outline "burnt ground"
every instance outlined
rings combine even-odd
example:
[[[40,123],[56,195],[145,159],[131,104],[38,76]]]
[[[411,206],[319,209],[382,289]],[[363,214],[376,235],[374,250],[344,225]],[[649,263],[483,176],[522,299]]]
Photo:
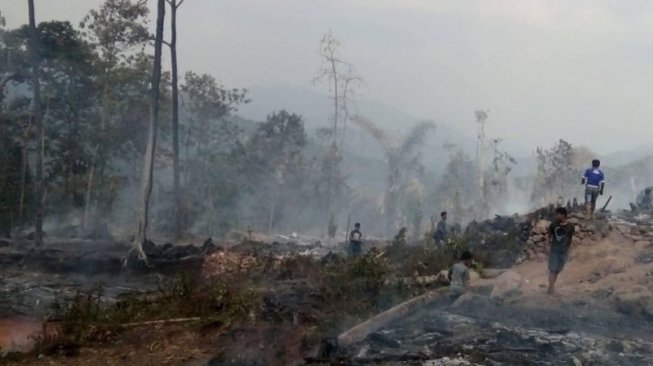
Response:
[[[650,332],[653,323],[646,319],[618,314],[586,304],[566,304],[557,308],[532,308],[497,303],[480,294],[461,304],[451,307],[445,303],[436,304],[371,335],[364,341],[341,351],[332,361],[314,360],[308,364],[385,365],[453,365],[461,364],[495,365],[653,365],[653,337]]]
[[[540,253],[524,247],[519,249],[531,253],[529,259],[511,268],[522,277],[519,287],[500,296],[490,296],[501,280],[478,280],[476,291],[451,305],[451,300],[443,299],[370,335],[363,341],[346,348],[326,351],[324,339],[336,335],[370,316],[343,310],[350,304],[335,304],[335,308],[327,309],[310,274],[312,267],[299,260],[293,269],[303,273],[299,280],[294,273],[265,278],[258,310],[247,318],[167,324],[153,324],[130,327],[116,333],[104,333],[73,349],[15,358],[0,358],[0,363],[30,365],[214,365],[617,365],[653,365],[652,306],[651,300],[653,264],[647,257],[653,250],[653,235],[639,223],[631,228],[632,220],[614,222],[607,236],[599,235],[607,223],[582,225],[584,234],[570,258],[570,266],[559,281],[559,296],[545,296],[546,264]],[[90,244],[73,243],[63,248],[61,243],[35,254],[12,244],[1,248],[0,308],[3,315],[39,315],[47,313],[47,303],[62,294],[70,294],[105,282],[105,297],[110,301],[128,293],[150,293],[160,286],[162,279],[186,268],[198,267],[208,253],[219,260],[221,248],[211,243],[188,246],[159,245],[148,248],[153,267],[146,269],[135,267],[126,272],[118,270],[128,246],[112,243],[99,248]],[[263,256],[277,257],[298,251],[323,251],[318,245],[300,246],[293,244],[266,246],[253,242],[244,242],[229,249],[242,253],[263,252]],[[491,239],[502,236],[498,224],[506,220],[495,220],[488,224]],[[516,255],[512,254],[501,266],[510,267]],[[481,241],[488,245],[501,244],[497,239]],[[375,312],[393,304],[389,302]]]

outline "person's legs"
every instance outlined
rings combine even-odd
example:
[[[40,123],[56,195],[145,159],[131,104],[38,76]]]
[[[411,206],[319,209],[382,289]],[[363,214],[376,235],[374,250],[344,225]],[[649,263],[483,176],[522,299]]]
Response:
[[[551,271],[549,273],[549,284],[547,292],[550,295],[554,293],[554,289],[558,274],[558,273]]]
[[[596,206],[596,204],[598,197],[598,190],[594,190],[592,191],[591,204],[591,213],[590,215],[593,219]]]
[[[586,219],[590,219],[591,217],[591,204],[592,196],[591,192],[589,188],[586,188],[585,193],[585,209]]]
[[[352,242],[350,246],[351,250],[351,256],[355,258],[360,257],[362,253],[362,249],[361,244],[356,242]]]
[[[567,253],[555,252],[550,252],[548,267],[549,271],[549,285],[547,293],[549,294],[553,294],[555,289],[555,284],[557,280],[559,274],[562,270],[566,262]]]

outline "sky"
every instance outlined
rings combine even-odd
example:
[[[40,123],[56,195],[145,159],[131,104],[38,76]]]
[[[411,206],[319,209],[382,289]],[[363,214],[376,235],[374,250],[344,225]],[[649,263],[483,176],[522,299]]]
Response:
[[[365,82],[361,97],[379,100],[413,115],[465,129],[474,130],[474,110],[489,110],[488,135],[503,137],[508,144],[521,152],[534,150],[536,146],[552,146],[560,137],[602,154],[653,145],[653,102],[653,2],[645,0],[273,0],[186,0],[178,13],[180,68],[213,75],[228,87],[285,86],[314,88],[311,82],[321,64],[318,52],[320,39],[329,29],[342,44],[341,56],[354,66]],[[91,8],[100,6],[101,0],[37,0],[37,20],[69,20],[76,25]],[[26,1],[1,0],[0,9],[10,29],[27,21]]]

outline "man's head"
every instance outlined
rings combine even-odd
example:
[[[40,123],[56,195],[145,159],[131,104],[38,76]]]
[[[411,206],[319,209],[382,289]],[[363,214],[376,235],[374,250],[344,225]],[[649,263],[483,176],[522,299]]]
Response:
[[[470,265],[473,258],[473,256],[471,252],[467,250],[461,254],[460,259],[463,262],[468,265]]]
[[[596,159],[592,160],[592,167],[594,168],[598,168],[600,165],[600,160]]]
[[[356,228],[354,229],[360,229],[361,225],[360,223],[355,223],[354,227]]]
[[[650,195],[651,191],[651,188],[646,188],[644,192],[646,196],[647,195]]]
[[[559,207],[555,209],[555,217],[556,221],[561,222],[559,221],[564,221],[567,219],[568,213],[566,208],[564,207]]]
[[[442,220],[446,220],[447,218],[447,213],[446,211],[442,211],[440,214]]]

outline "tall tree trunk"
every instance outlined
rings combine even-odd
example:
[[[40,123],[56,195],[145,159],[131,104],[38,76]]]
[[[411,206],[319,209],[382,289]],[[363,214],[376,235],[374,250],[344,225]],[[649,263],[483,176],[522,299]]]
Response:
[[[36,26],[34,0],[28,0],[29,18],[29,24],[31,32],[30,53],[31,58],[33,99],[32,103],[33,109],[33,113],[36,129],[37,147],[36,170],[36,178],[34,191],[35,199],[35,245],[40,248],[43,244],[43,232],[42,228],[44,211],[43,192],[43,153],[44,149],[43,142],[44,135],[42,119],[39,71],[39,59],[38,52],[39,36]]]
[[[139,212],[138,229],[133,248],[137,253],[139,259],[147,261],[147,257],[143,249],[143,245],[147,238],[149,206],[150,197],[152,192],[153,170],[158,126],[160,94],[161,66],[161,59],[165,10],[165,0],[158,0],[156,33],[154,45],[155,49],[151,85],[150,116],[150,120],[148,132],[148,140],[144,160],[144,165],[142,175],[141,207]]]
[[[29,147],[29,136],[32,124],[32,119],[30,118],[27,126],[23,132],[21,140],[21,147],[22,151],[21,158],[21,182],[20,197],[18,217],[21,223],[24,219],[25,194],[27,181],[27,175]]]
[[[175,204],[175,238],[179,239],[182,233],[181,216],[181,199],[180,184],[179,161],[179,112],[178,89],[178,75],[177,54],[176,45],[177,41],[176,20],[176,12],[181,3],[177,4],[177,0],[170,0],[171,10],[171,42],[170,42],[172,78],[172,122],[173,156],[173,174],[174,185],[173,192]]]
[[[85,205],[83,214],[82,218],[81,227],[82,231],[87,230],[91,207],[92,191],[94,185],[95,171],[99,154],[100,147],[100,143],[97,143],[95,149],[94,157],[89,171],[85,196]]]
[[[339,107],[338,75],[337,70],[336,59],[332,53],[331,62],[332,72],[334,84],[334,114],[333,137],[332,150],[333,148],[333,154],[332,158],[333,160],[329,178],[329,187],[327,211],[331,215],[333,215],[332,204],[333,197],[335,194],[335,178],[338,155],[338,147],[337,143],[338,137]]]

